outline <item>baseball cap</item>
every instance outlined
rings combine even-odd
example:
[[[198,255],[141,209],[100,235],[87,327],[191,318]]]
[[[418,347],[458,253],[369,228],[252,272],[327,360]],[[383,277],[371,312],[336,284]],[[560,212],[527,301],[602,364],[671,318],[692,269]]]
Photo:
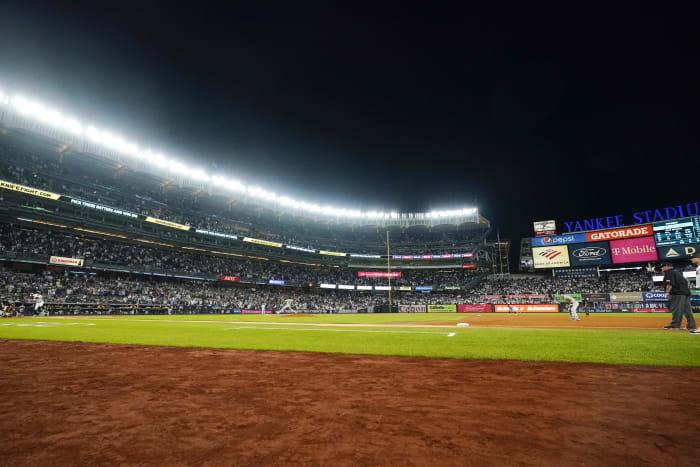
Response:
[[[700,259],[700,254],[694,254],[690,256],[690,260],[691,259],[695,258]]]
[[[660,262],[658,266],[659,268],[666,267],[673,267],[673,265],[669,262]]]

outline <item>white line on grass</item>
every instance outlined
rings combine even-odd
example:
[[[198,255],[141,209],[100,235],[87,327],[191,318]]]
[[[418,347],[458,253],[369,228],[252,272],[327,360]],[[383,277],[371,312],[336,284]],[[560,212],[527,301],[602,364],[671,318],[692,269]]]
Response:
[[[260,327],[243,326],[239,327],[225,328],[221,330],[238,330],[242,329],[263,330],[273,330],[296,331],[312,331],[335,332],[352,332],[375,333],[392,333],[415,334],[430,334],[445,335],[444,332],[413,331],[396,331],[374,330],[341,329],[298,329],[282,327]],[[455,334],[452,333],[447,335],[450,337]]]

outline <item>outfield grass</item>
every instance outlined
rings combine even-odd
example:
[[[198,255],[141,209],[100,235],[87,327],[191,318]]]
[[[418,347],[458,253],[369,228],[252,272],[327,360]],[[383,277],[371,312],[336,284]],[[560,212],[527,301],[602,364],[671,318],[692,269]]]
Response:
[[[202,316],[149,316],[79,319],[29,318],[0,321],[0,338],[112,343],[264,350],[300,351],[477,359],[513,359],[533,361],[593,362],[604,363],[700,367],[700,337],[682,332],[550,329],[396,327],[352,327],[284,326],[278,322],[332,322],[344,324],[360,323],[375,324],[394,321],[447,320],[446,315],[326,315],[306,317],[206,315]]]

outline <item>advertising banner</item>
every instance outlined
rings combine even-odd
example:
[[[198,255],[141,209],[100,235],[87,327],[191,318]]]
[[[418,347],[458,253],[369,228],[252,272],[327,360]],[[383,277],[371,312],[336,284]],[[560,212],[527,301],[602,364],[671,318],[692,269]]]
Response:
[[[564,235],[552,236],[536,237],[531,239],[532,245],[534,247],[540,247],[561,245],[579,243],[584,243],[588,241],[586,234],[578,233],[573,234],[568,234]]]
[[[520,299],[548,299],[550,295],[544,294],[520,294],[518,295],[507,295],[504,297],[511,299],[511,298]]]
[[[568,248],[565,244],[560,246],[540,247],[542,248],[533,247],[532,251],[534,262],[534,268],[538,269],[547,268],[555,268],[570,267]]]
[[[199,234],[214,236],[222,238],[234,239],[235,240],[239,238],[235,235],[224,233],[206,230],[204,229],[195,229],[195,232]]]
[[[62,265],[69,266],[74,266],[83,267],[83,259],[72,258],[64,257],[50,256],[50,264]]]
[[[347,256],[347,253],[328,251],[326,251],[322,250],[318,252],[323,255],[338,256],[343,256],[341,257]]]
[[[458,313],[488,313],[492,312],[492,305],[488,304],[463,304],[458,306],[458,310],[457,308]]]
[[[609,242],[594,242],[590,243],[573,245],[569,247],[570,258],[571,266],[594,266],[611,264],[611,256]]]
[[[412,290],[411,286],[400,286],[399,289],[401,291],[410,291]]]
[[[613,240],[647,236],[653,235],[652,225],[642,225],[644,226],[630,227],[610,230],[590,232],[586,234],[588,242],[608,240]]]
[[[373,288],[373,286],[358,285],[357,288],[357,290],[372,290]]]
[[[54,200],[58,200],[61,196],[61,195],[50,192],[29,187],[25,186],[2,180],[0,180],[0,188],[13,191],[19,192],[30,195]]]
[[[483,295],[483,298],[489,300],[493,300],[500,299],[503,297],[500,295]]]
[[[427,309],[426,305],[399,305],[399,312],[406,313],[426,313]]]
[[[147,222],[156,224],[172,228],[177,228],[175,229],[190,231],[190,226],[177,223],[173,222],[152,217],[148,216],[145,220]]]
[[[614,302],[642,302],[642,292],[611,292],[610,295],[610,300]]]
[[[329,289],[334,289],[336,288],[336,284],[326,284],[322,283],[321,285],[320,283],[320,288]]]
[[[668,300],[666,296],[665,292],[642,292],[642,300],[645,301],[666,301]]]
[[[283,280],[275,280],[271,279],[267,282],[271,285],[281,285],[281,286],[285,285],[285,281]]]
[[[657,251],[659,256],[659,260],[675,260],[688,259],[690,256],[700,252],[700,243],[686,244],[674,246],[659,246],[657,241]]]
[[[225,275],[220,275],[219,278],[220,281],[224,281],[239,282],[240,279],[239,276]]]
[[[474,269],[476,268],[476,264],[464,264],[460,267],[462,267],[462,269]]]
[[[447,312],[451,313],[455,313],[457,310],[457,306],[455,305],[428,305],[427,307],[427,311],[430,312],[447,313]]]
[[[581,294],[583,300],[593,302],[602,302],[609,301],[610,299],[610,295],[605,293],[583,293],[585,294]]]
[[[70,201],[71,203],[76,205],[93,209],[100,211],[106,212],[111,214],[124,216],[132,218],[138,218],[138,214],[128,211],[103,205],[96,203],[91,202],[72,198]]]
[[[653,237],[643,237],[624,240],[617,240],[610,242],[610,247],[612,254],[612,259],[614,264],[653,261],[657,261],[657,255],[655,243]]]
[[[659,308],[639,307],[632,307],[634,308],[630,308],[630,312],[633,313],[667,313],[671,311],[667,308]]]
[[[392,273],[384,272],[358,272],[358,277],[401,277],[402,272],[390,272]]]
[[[432,291],[433,289],[433,287],[431,286],[418,286],[414,288],[416,289],[414,290],[419,291]]]
[[[241,310],[241,314],[273,314],[273,311],[271,310]]]
[[[516,312],[521,313],[526,312],[538,312],[557,313],[559,309],[558,305],[554,304],[516,304],[502,305],[498,304],[494,306],[494,312],[499,313],[511,313]]]
[[[258,239],[248,237],[244,237],[242,241],[261,245],[275,247],[280,249],[283,245],[280,243],[274,242]]]

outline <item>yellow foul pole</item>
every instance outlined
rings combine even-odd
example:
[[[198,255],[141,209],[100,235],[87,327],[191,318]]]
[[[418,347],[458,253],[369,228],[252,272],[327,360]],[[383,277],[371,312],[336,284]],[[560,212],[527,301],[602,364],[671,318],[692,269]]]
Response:
[[[390,256],[390,248],[389,231],[387,231],[387,270],[388,274],[389,298],[389,305],[390,307],[389,312],[391,313],[392,300],[391,289],[391,279]]]

